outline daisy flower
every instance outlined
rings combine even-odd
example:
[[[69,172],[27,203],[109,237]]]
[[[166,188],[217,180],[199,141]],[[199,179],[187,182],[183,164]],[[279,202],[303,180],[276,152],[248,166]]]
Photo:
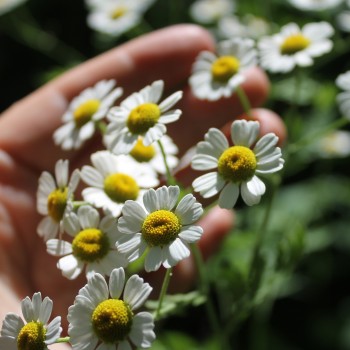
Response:
[[[77,187],[80,179],[80,175],[78,169],[75,169],[69,180],[68,174],[69,162],[68,160],[57,160],[55,167],[55,178],[49,172],[45,171],[40,175],[37,196],[37,211],[41,214],[46,216],[40,221],[37,230],[38,234],[46,241],[51,238],[56,237],[59,232],[63,233],[62,220],[65,213],[72,209],[73,194]]]
[[[148,146],[145,146],[142,141],[142,138],[140,137],[132,150],[131,149],[130,156],[138,162],[144,164],[148,164],[155,171],[160,174],[166,174],[166,169],[161,149],[158,143],[154,143]],[[171,138],[167,135],[163,135],[159,141],[161,142],[163,148],[166,155],[166,161],[168,166],[170,170],[174,169],[178,164],[179,160],[176,156],[178,149]]]
[[[290,23],[282,27],[280,33],[274,35],[269,37],[263,37],[258,44],[260,55],[261,66],[267,70],[274,73],[285,73],[291,71],[297,66],[305,67],[313,64],[313,59],[331,51],[333,44],[329,38],[333,35],[334,31],[333,27],[327,22],[320,22],[318,23],[310,23],[305,25],[300,29],[296,23]]]
[[[61,146],[63,150],[79,149],[85,141],[92,137],[96,128],[96,123],[105,117],[110,107],[114,104],[115,100],[122,95],[122,87],[115,88],[116,82],[113,80],[102,80],[92,87],[86,89],[78,96],[73,99],[62,118],[64,124],[55,131],[53,137],[56,144]]]
[[[311,11],[320,11],[329,9],[333,8],[337,6],[343,2],[343,0],[289,0],[289,3],[296,8],[300,10]]]
[[[217,54],[207,51],[202,51],[198,56],[193,66],[192,73],[189,82],[193,93],[198,99],[217,100],[223,97],[230,97],[236,89],[239,86],[244,82],[245,78],[243,74],[246,69],[256,64],[256,52],[254,48],[254,41],[250,39],[232,38],[234,39],[222,41],[218,43]]]
[[[130,157],[126,155],[115,155],[107,151],[99,151],[91,155],[91,162],[93,166],[84,166],[81,171],[81,178],[87,185],[91,186],[84,189],[82,193],[84,200],[98,208],[103,208],[104,211],[110,213],[115,217],[119,216],[122,208],[126,200],[140,200],[146,189],[157,186],[159,181],[154,171],[150,167],[138,163]]]
[[[174,266],[181,260],[187,258],[190,254],[188,244],[193,243],[199,240],[203,232],[202,227],[193,225],[200,217],[203,212],[202,205],[198,202],[192,194],[188,194],[181,199],[177,206],[180,190],[178,186],[164,186],[156,190],[151,189],[146,192],[143,197],[143,201],[144,207],[140,204],[134,201],[127,201],[122,211],[123,216],[118,219],[118,228],[121,234],[121,238],[117,240],[117,247],[120,252],[126,254],[130,263],[138,258],[148,249],[145,261],[145,268],[146,272],[158,270],[162,264],[166,269]]]
[[[137,275],[132,275],[125,284],[125,271],[121,268],[117,268],[112,271],[110,276],[108,286],[102,275],[97,273],[89,279],[86,285],[81,289],[76,297],[73,305],[69,307],[68,315],[69,327],[68,332],[73,350],[92,350],[96,349],[101,350],[130,350],[136,348],[150,348],[155,338],[153,316],[147,312],[134,312],[142,306],[152,291],[152,287]]]
[[[190,7],[189,11],[192,18],[197,22],[206,24],[214,22],[227,15],[233,13],[235,9],[235,5],[234,1],[230,0],[196,0]]]
[[[105,142],[108,148],[112,153],[119,154],[126,154],[130,152],[137,142],[140,136],[142,136],[144,145],[148,146],[154,142],[159,140],[166,132],[166,124],[173,122],[179,119],[181,112],[179,109],[170,109],[182,98],[182,91],[178,91],[173,94],[160,103],[159,103],[164,87],[164,83],[161,79],[147,86],[140,91],[132,94],[127,98],[118,106],[111,109],[107,116],[110,122],[107,128],[107,132],[105,136]]]
[[[114,36],[118,36],[128,31],[140,23],[144,13],[153,2],[149,0],[108,0],[106,1],[91,1],[87,3],[92,7],[91,12],[87,18],[87,23],[93,30]]]
[[[126,266],[127,260],[115,249],[115,245],[118,234],[116,221],[114,217],[108,215],[100,219],[100,215],[96,209],[86,205],[78,208],[77,214],[73,212],[69,213],[64,219],[64,229],[73,239],[72,243],[56,239],[51,239],[47,241],[47,252],[52,255],[57,256],[63,256],[57,263],[57,267],[61,270],[63,275],[69,279],[75,279],[82,271],[86,265],[86,277],[89,278],[97,272],[104,275],[109,275],[114,267]]]
[[[348,157],[350,154],[350,132],[343,130],[335,130],[326,135],[319,139],[316,145],[316,150],[319,155],[323,158],[334,158],[339,157],[337,158]]]
[[[25,322],[17,314],[9,313],[5,316],[0,334],[0,348],[8,350],[34,350],[39,349],[46,350],[48,349],[47,345],[53,344],[60,336],[62,331],[61,324],[61,317],[59,316],[55,317],[49,324],[48,322],[52,311],[53,303],[51,299],[46,296],[43,301],[40,292],[33,294],[32,300],[28,297],[27,297],[21,301],[21,306],[22,312]]]
[[[215,128],[211,128],[205,136],[205,140],[198,143],[195,155],[192,160],[192,169],[203,171],[214,169],[214,171],[200,176],[192,184],[195,191],[200,193],[205,198],[209,198],[217,194],[221,191],[219,198],[219,206],[228,209],[233,208],[237,200],[240,192],[245,203],[250,206],[259,203],[261,197],[265,192],[265,185],[258,175],[270,174],[279,171],[283,166],[284,161],[282,158],[281,149],[276,146],[278,138],[275,134],[271,133],[266,134],[257,141],[260,126],[258,122],[254,121],[239,120],[233,122],[231,126],[231,138],[234,146],[229,146],[227,139],[221,131]]]
[[[343,91],[338,94],[336,98],[339,108],[342,113],[346,118],[350,119],[350,71],[348,71],[344,73],[339,75],[336,80],[336,84],[338,88],[342,89]]]

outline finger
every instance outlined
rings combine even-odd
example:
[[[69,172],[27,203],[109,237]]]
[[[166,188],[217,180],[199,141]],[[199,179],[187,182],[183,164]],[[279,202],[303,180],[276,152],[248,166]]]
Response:
[[[48,84],[28,97],[17,103],[3,114],[0,120],[0,148],[22,161],[40,171],[52,169],[57,159],[62,158],[77,157],[78,153],[65,153],[53,144],[52,137],[53,132],[60,124],[61,116],[67,108],[70,100],[84,89],[93,85],[98,81],[104,79],[116,79],[119,86],[125,88],[125,95],[139,89],[157,79],[163,79],[166,83],[166,88],[170,88],[177,86],[189,76],[192,63],[200,50],[212,50],[214,44],[208,32],[194,25],[179,25],[154,32],[129,42],[81,65]]]
[[[229,98],[224,98],[214,101],[199,100],[193,95],[188,87],[185,91],[184,97],[180,103],[180,107],[183,111],[182,117],[175,123],[169,125],[169,132],[176,142],[180,149],[181,154],[196,143],[202,139],[204,135],[210,127],[221,128],[225,123],[234,119],[243,112],[242,106],[236,94]],[[269,82],[265,73],[257,67],[254,67],[245,72],[246,79],[242,87],[252,107],[260,106],[265,100],[268,94],[269,88]]]

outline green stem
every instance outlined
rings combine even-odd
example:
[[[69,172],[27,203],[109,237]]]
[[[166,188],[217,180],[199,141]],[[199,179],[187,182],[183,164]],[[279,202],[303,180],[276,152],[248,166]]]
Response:
[[[168,268],[166,271],[163,282],[159,298],[158,305],[155,315],[155,319],[158,320],[160,316],[161,312],[162,304],[164,300],[165,294],[166,296],[167,291],[170,281],[170,279],[172,275],[172,268]]]
[[[250,115],[251,109],[251,105],[249,100],[246,94],[243,89],[239,86],[238,86],[236,90],[237,94],[238,97],[245,113],[248,117],[251,117],[251,113]]]
[[[59,338],[54,342],[57,343],[68,343],[70,341],[70,337],[61,337],[63,338]]]
[[[199,274],[200,286],[201,292],[205,295],[206,299],[205,305],[207,314],[213,331],[216,338],[221,344],[221,349],[229,349],[228,342],[227,338],[222,334],[220,325],[215,308],[213,304],[212,300],[209,295],[210,290],[206,272],[205,269],[205,264],[203,260],[201,252],[196,244],[192,244],[191,247],[197,269]]]
[[[166,155],[164,148],[160,140],[157,141],[161,151],[164,162],[165,168],[166,168],[166,172],[167,184],[170,185],[174,185],[176,184],[176,180],[174,178],[171,173],[167,162]]]

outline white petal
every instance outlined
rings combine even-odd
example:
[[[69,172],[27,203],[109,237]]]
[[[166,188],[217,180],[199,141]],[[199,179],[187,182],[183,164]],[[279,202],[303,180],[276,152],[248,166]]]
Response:
[[[186,258],[189,256],[190,256],[190,251],[186,244],[180,239],[176,238],[169,246],[169,251],[172,258],[177,262]]]
[[[147,146],[151,145],[154,142],[159,140],[166,132],[166,128],[164,124],[157,123],[157,124],[148,130],[144,136],[144,145]]]
[[[225,180],[216,172],[212,172],[203,175],[194,180],[192,184],[193,187],[195,192],[200,192],[200,193],[204,198],[208,198],[213,196],[217,194],[224,186],[225,184]]]
[[[151,347],[152,343],[156,337],[154,331],[153,332],[154,326],[154,322],[153,318],[151,314],[147,312],[140,312],[134,316],[133,321],[132,327],[131,331],[129,335],[133,343],[138,347],[142,348],[146,348]]]
[[[188,194],[182,198],[177,207],[175,211],[175,214],[179,216],[182,225],[188,225],[198,220],[203,213],[203,209],[202,206],[196,199],[192,194]]]
[[[1,337],[12,337],[16,338],[24,325],[24,323],[21,317],[13,313],[7,313],[3,322],[1,332]],[[22,313],[26,320],[31,320],[32,311],[27,312],[26,315],[23,313],[24,308],[22,305]],[[30,301],[29,297],[28,300]]]
[[[51,239],[46,242],[47,251],[50,255],[57,256],[61,256],[65,255],[73,253],[72,252],[72,245],[68,242],[62,240],[56,239]]]
[[[88,205],[85,205],[78,208],[78,216],[80,224],[82,229],[95,228],[99,227],[100,218],[99,214],[97,210]]]
[[[143,305],[146,300],[149,296],[152,290],[152,288],[148,283],[144,283],[144,280],[137,275],[132,275],[129,279],[126,284],[123,296],[123,299],[130,305],[132,310],[135,310]]]
[[[261,195],[263,195],[265,191],[265,186],[263,182],[256,176],[255,176],[248,182],[243,182],[241,185],[241,194],[244,201],[247,205],[251,206],[259,203],[261,198]]]
[[[145,268],[146,272],[154,271],[158,270],[162,263],[162,249],[159,247],[153,247],[151,248],[150,248],[148,253],[145,259]]]
[[[239,145],[247,147],[250,147],[256,140],[258,136],[260,127],[259,122],[255,121],[237,120],[232,123],[231,130],[231,137],[234,144],[235,145]]]
[[[213,155],[201,154],[196,154],[192,159],[191,164],[192,168],[196,170],[202,171],[214,169],[218,167],[218,159],[212,156]]]
[[[203,229],[199,226],[191,226],[184,228],[179,234],[178,236],[187,243],[193,243],[198,241],[203,233]]]
[[[218,202],[220,207],[223,208],[228,209],[232,209],[236,203],[237,200],[239,195],[239,186],[233,183],[228,183],[223,189],[220,194]]]

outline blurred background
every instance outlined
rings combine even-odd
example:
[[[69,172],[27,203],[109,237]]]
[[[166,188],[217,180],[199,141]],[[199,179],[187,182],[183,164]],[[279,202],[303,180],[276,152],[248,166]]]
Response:
[[[317,60],[314,65],[304,70],[296,99],[293,73],[269,75],[271,82],[271,91],[266,106],[285,118],[291,137],[287,144],[286,166],[282,178],[272,178],[280,185],[273,202],[272,215],[264,245],[264,259],[261,264],[261,283],[253,301],[247,294],[247,278],[248,264],[255,238],[255,230],[261,221],[265,204],[250,208],[238,205],[236,228],[223,244],[219,253],[208,262],[211,292],[224,325],[223,330],[230,333],[231,349],[272,350],[350,350],[350,176],[349,157],[350,153],[349,128],[347,123],[336,123],[342,116],[336,101],[339,90],[335,84],[336,77],[350,69],[350,28],[349,7],[345,1],[328,1],[331,5],[322,10],[306,10],[296,5],[298,1],[276,0],[259,1],[249,0],[231,1],[231,6],[224,16],[219,13],[208,19],[203,9],[196,12],[194,6],[201,1],[185,0],[166,0],[148,1],[143,10],[140,22],[125,32],[113,35],[96,30],[86,21],[97,1],[38,0],[18,1],[0,0],[0,112],[62,72],[108,49],[144,33],[176,23],[198,23],[209,29],[218,40],[238,35],[250,37],[258,41],[260,37],[277,32],[282,25],[293,21],[301,25],[310,22],[327,21],[335,27],[333,51]],[[218,349],[209,336],[203,301],[195,295],[190,295],[187,301],[182,303],[175,300],[170,316],[161,326],[161,332],[153,348],[157,350],[170,349]],[[221,7],[219,0],[211,0],[210,14]],[[340,128],[345,136],[339,140],[332,133]]]

